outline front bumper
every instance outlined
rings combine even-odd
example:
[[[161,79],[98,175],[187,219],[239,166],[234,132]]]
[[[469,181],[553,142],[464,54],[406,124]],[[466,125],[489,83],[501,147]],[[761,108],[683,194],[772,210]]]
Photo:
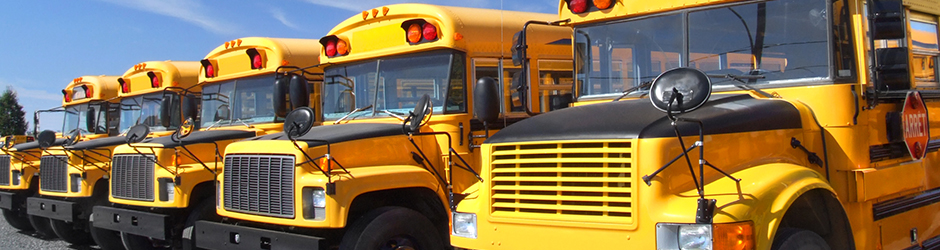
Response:
[[[0,191],[0,208],[8,210],[14,210],[14,200],[15,194],[13,193]]]
[[[80,212],[78,208],[78,203],[74,202],[34,197],[29,197],[27,200],[27,214],[35,216],[44,217],[68,222],[72,222],[76,221],[78,212]]]
[[[166,240],[170,238],[171,229],[168,215],[159,214],[104,206],[95,206],[93,209],[94,222],[93,226],[105,229],[133,234],[161,240]]]
[[[248,249],[308,249],[313,250],[326,249],[326,246],[320,245],[326,242],[324,238],[283,232],[227,224],[207,221],[197,221],[195,225],[196,246],[200,248],[217,249],[231,249],[235,250]]]

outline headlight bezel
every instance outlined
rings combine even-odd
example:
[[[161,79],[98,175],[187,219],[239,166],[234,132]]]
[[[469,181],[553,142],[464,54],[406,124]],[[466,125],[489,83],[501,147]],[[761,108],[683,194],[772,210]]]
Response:
[[[464,213],[454,211],[456,212],[452,212],[452,226],[451,231],[452,235],[472,239],[477,239],[478,235],[478,228],[477,217],[475,213]]]
[[[302,190],[303,218],[307,220],[318,221],[324,221],[326,217],[327,196],[324,187],[304,187]]]

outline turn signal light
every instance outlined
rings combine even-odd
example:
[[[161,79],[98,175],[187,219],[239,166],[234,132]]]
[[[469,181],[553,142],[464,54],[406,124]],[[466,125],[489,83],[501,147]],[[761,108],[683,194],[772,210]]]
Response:
[[[217,66],[214,62],[209,60],[210,59],[204,59],[199,62],[202,64],[204,70],[204,74],[206,78],[209,78],[216,77],[218,72],[217,71]]]
[[[609,8],[612,4],[612,0],[593,0],[594,6],[601,10]]]
[[[747,250],[754,249],[755,247],[752,222],[748,221],[747,222],[727,223],[717,223],[713,224],[713,231],[714,249]]]
[[[597,9],[593,10],[602,10],[609,9],[613,4],[615,0],[565,0],[568,6],[568,8],[572,13],[579,14],[589,11],[592,7]]]
[[[251,69],[260,69],[264,68],[264,59],[261,52],[254,48],[253,48],[245,50],[247,55],[248,55],[250,62]]]
[[[122,78],[118,78],[117,81],[118,81],[121,88],[122,93],[129,93],[130,91],[130,87],[128,82]]]
[[[343,56],[347,55],[350,51],[350,47],[348,42],[334,35],[332,35],[321,38],[319,42],[322,46],[324,50],[324,54],[328,57]]]
[[[403,22],[401,26],[406,33],[406,39],[409,44],[413,45],[426,42],[436,41],[438,38],[438,28],[434,24],[430,23],[425,20],[421,19],[414,19]]]
[[[161,86],[161,80],[159,76],[155,73],[151,71],[147,73],[147,75],[151,81],[151,87],[153,88],[157,88]]]

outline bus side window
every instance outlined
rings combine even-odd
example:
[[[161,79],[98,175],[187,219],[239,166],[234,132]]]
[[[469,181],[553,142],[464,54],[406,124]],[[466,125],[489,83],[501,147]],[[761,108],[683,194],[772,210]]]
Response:
[[[915,80],[916,88],[921,89],[940,89],[940,84],[937,77],[937,67],[938,55],[940,55],[940,46],[938,46],[938,26],[936,16],[932,16],[916,13],[912,13],[912,17],[910,23],[910,34],[912,49],[912,58],[910,66]]]

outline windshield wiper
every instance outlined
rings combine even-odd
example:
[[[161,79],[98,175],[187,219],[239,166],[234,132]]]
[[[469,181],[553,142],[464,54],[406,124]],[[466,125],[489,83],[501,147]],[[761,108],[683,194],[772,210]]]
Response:
[[[216,121],[212,124],[209,126],[204,129],[206,130],[210,130],[210,129],[224,121],[225,121],[225,119],[221,119],[217,121]]]
[[[339,119],[334,122],[334,124],[338,124],[347,118],[354,113],[364,111],[372,108],[374,106],[370,104],[371,105],[365,106],[367,107],[358,108],[352,111],[351,111]]]
[[[254,127],[244,121],[249,121],[253,121],[253,118],[249,118],[244,120],[240,118],[233,121],[232,121],[233,123],[236,122],[242,123],[244,125],[248,128],[252,128]]]
[[[715,78],[723,78],[730,79],[739,83],[734,85],[735,86],[744,89],[753,91],[765,97],[774,97],[774,95],[768,93],[760,89],[749,86],[749,82],[744,80],[752,80],[763,79],[766,77],[763,75],[746,75],[724,74],[707,74],[708,77]]]
[[[382,110],[382,112],[388,115],[398,119],[402,121],[406,120],[405,119],[402,115],[404,115],[400,113],[394,112],[387,110]]]
[[[652,83],[652,81],[646,81],[639,85],[626,90],[622,92],[623,94],[617,98],[616,97],[613,101],[615,102],[620,100],[630,94],[642,88],[649,87]]]

